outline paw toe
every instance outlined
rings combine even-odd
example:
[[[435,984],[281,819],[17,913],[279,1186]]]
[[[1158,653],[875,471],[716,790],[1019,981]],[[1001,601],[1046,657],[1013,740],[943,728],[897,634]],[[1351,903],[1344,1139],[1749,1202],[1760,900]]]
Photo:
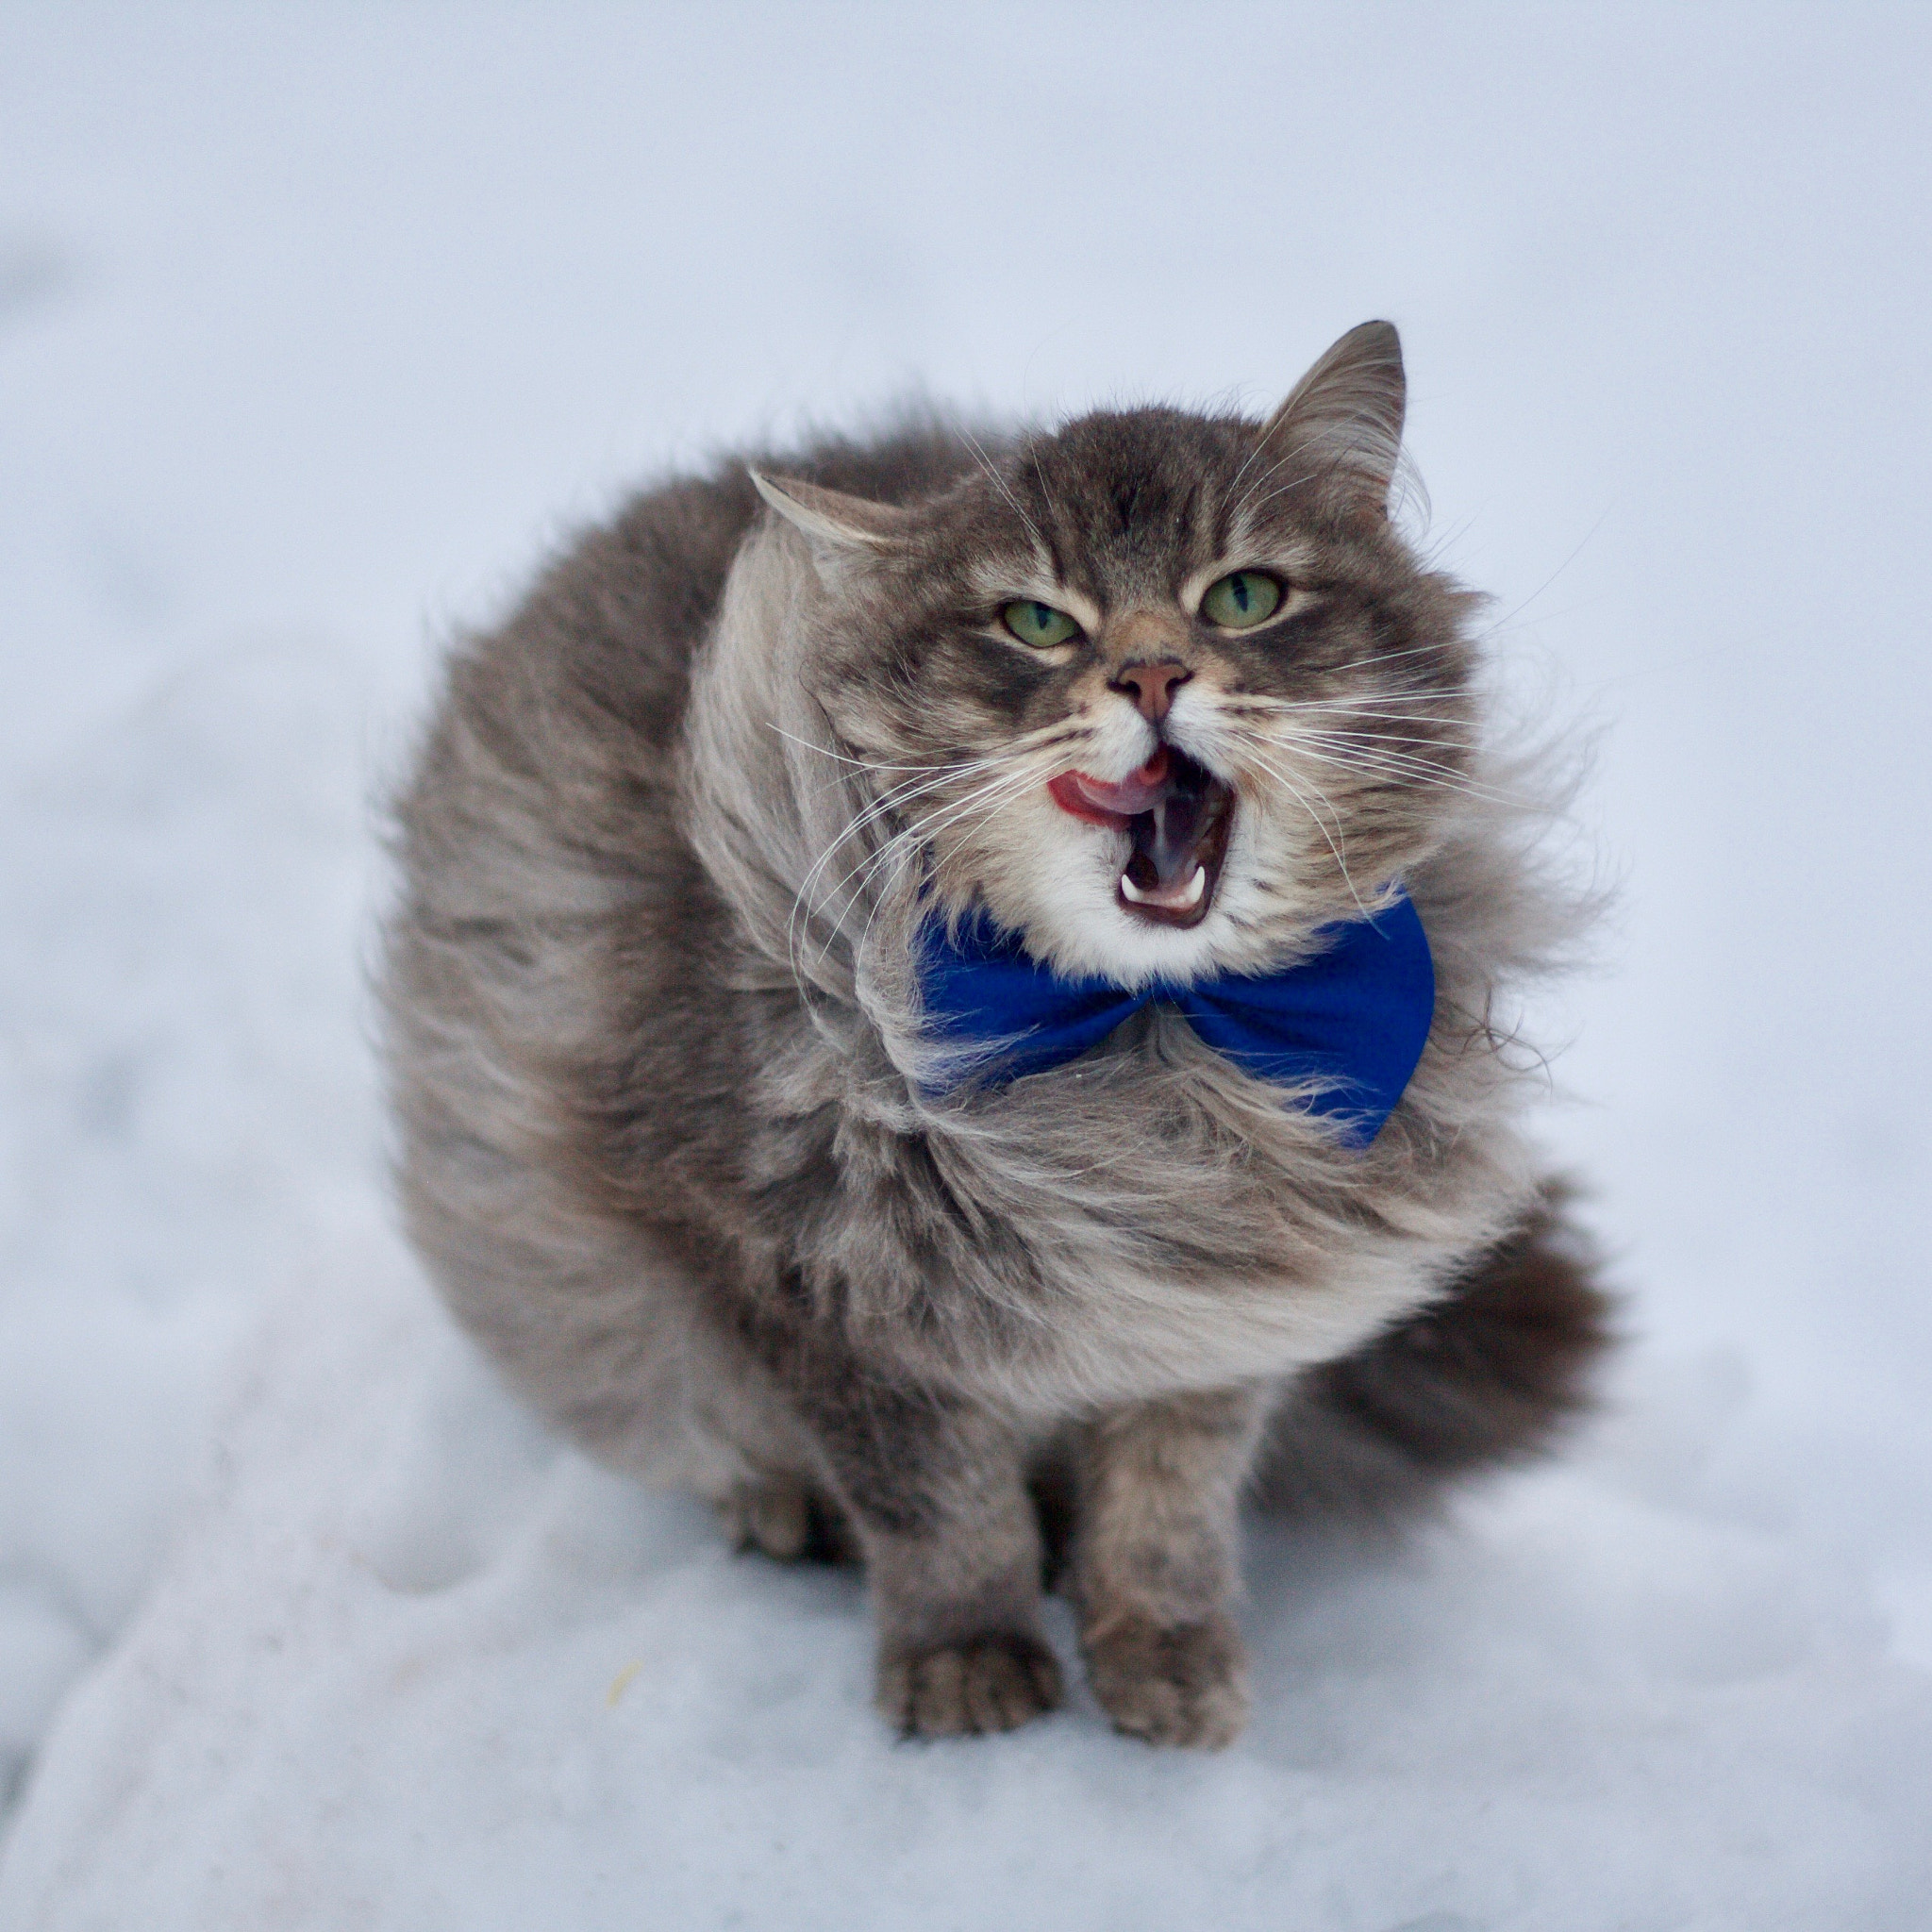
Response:
[[[1248,1709],[1245,1650],[1238,1631],[1224,1616],[1183,1625],[1162,1625],[1141,1617],[1127,1617],[1088,1635],[1086,1649],[1092,1690],[1118,1730],[1158,1744],[1218,1750],[1233,1740],[1244,1726]]]
[[[880,1660],[878,1701],[883,1711],[904,1735],[932,1738],[1008,1731],[1058,1706],[1062,1696],[1060,1672],[1052,1653],[1039,1640],[1025,1633],[1000,1632],[919,1651],[888,1655]]]

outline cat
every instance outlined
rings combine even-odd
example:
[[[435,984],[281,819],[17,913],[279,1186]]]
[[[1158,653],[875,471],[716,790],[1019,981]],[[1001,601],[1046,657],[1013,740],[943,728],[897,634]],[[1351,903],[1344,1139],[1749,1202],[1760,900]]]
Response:
[[[1612,1324],[1588,1248],[1521,1126],[1539,1079],[1498,1016],[1569,941],[1574,908],[1539,876],[1537,818],[1490,748],[1471,594],[1423,563],[1388,515],[1406,402],[1397,333],[1375,322],[1344,335],[1266,419],[1152,408],[1098,411],[1041,433],[984,435],[938,416],[661,483],[559,558],[500,629],[461,641],[394,816],[401,883],[381,974],[407,1228],[449,1305],[537,1411],[606,1463],[709,1498],[745,1547],[862,1560],[877,1619],[877,1705],[903,1734],[1007,1730],[1061,1703],[1062,1667],[1040,1623],[1043,1587],[1067,1589],[1091,1688],[1115,1727],[1157,1743],[1220,1747],[1241,1732],[1252,1696],[1237,1612],[1243,1498],[1318,1521],[1394,1522],[1426,1508],[1451,1478],[1541,1450],[1583,1406]]]

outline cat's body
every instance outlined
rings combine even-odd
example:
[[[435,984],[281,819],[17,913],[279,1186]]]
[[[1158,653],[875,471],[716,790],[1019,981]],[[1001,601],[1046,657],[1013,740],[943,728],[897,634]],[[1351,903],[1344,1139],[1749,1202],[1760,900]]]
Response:
[[[1526,1078],[1492,1030],[1497,1001],[1562,935],[1525,862],[1521,818],[1487,791],[1462,592],[1418,568],[1381,515],[1402,408],[1392,330],[1346,338],[1268,425],[1141,410],[992,449],[942,425],[806,453],[760,486],[740,465],[652,491],[557,565],[504,629],[463,649],[400,815],[405,885],[385,981],[410,1230],[450,1303],[541,1412],[614,1465],[708,1495],[774,1555],[828,1542],[864,1557],[881,1617],[880,1699],[897,1724],[925,1733],[1006,1727],[1058,1700],[1058,1670],[1036,1627],[1043,1514],[1071,1525],[1071,1577],[1095,1690],[1121,1726],[1161,1740],[1224,1741],[1246,1708],[1235,1598],[1237,1503],[1258,1467],[1274,1496],[1303,1509],[1391,1514],[1424,1498],[1442,1476],[1537,1447],[1577,1399],[1604,1311],[1517,1127]],[[1171,983],[1286,967],[1401,889],[1423,918],[1437,987],[1427,1046],[1393,1113],[1368,1147],[1208,1047],[1169,1006],[1149,1007],[1079,1060],[1009,1083],[951,1072],[922,1007],[926,937],[982,912],[1058,972]],[[1280,599],[1251,639],[1229,593]]]

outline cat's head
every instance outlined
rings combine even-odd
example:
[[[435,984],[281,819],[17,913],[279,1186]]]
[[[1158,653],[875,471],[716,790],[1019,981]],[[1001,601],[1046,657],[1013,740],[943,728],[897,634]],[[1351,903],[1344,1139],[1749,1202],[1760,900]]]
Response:
[[[1342,337],[1267,421],[1155,408],[1096,413],[995,449],[939,495],[886,506],[779,476],[757,478],[767,502],[804,536],[813,562],[812,689],[868,813],[823,876],[913,866],[948,912],[980,906],[1060,970],[1133,983],[1268,967],[1324,922],[1353,915],[1428,852],[1468,778],[1474,732],[1464,592],[1421,566],[1386,514],[1403,425],[1405,385],[1396,330],[1372,322]]]

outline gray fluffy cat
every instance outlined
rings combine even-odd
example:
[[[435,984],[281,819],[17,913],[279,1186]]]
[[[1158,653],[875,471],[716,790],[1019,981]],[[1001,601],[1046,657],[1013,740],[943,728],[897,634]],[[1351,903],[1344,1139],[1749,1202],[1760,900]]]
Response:
[[[654,488],[560,559],[502,629],[462,646],[399,811],[403,892],[387,950],[388,1040],[409,1231],[452,1307],[539,1411],[610,1465],[711,1498],[745,1542],[777,1557],[858,1557],[877,1605],[877,1700],[892,1724],[923,1736],[1008,1729],[1060,1701],[1061,1672],[1038,1621],[1042,1588],[1065,1582],[1094,1694],[1119,1728],[1159,1742],[1219,1746],[1240,1731],[1250,1697],[1235,1609],[1242,1496],[1307,1517],[1399,1519],[1462,1473],[1535,1451],[1576,1407],[1607,1333],[1605,1301],[1518,1124],[1534,1087],[1494,1015],[1566,938],[1566,913],[1529,864],[1534,817],[1497,789],[1466,624],[1475,600],[1422,564],[1387,520],[1405,401],[1396,332],[1372,322],[1337,342],[1268,421],[1156,408],[1090,414],[1051,433],[986,440],[937,422]],[[1156,1001],[1070,1063],[1005,1081],[953,1073],[921,1003],[926,938],[984,918],[1055,972],[1134,985],[1278,971],[1405,891],[1425,928],[1437,991],[1420,1064],[1373,1142],[1208,1047],[1170,1002]]]

